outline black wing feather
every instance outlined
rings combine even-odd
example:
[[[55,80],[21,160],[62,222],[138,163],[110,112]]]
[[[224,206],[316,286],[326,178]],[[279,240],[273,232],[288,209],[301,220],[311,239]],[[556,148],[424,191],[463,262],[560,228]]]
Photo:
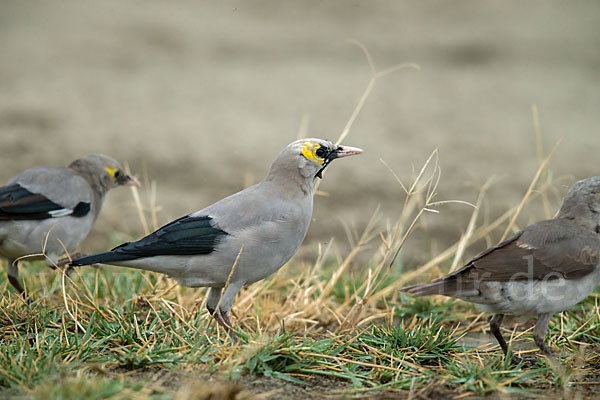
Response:
[[[197,217],[185,216],[166,225],[149,235],[135,242],[128,242],[116,247],[110,251],[74,260],[72,265],[87,265],[97,263],[101,263],[132,260],[140,258],[165,255],[202,255],[212,253],[215,247],[223,237],[229,234],[213,224],[211,216],[201,216]]]
[[[18,184],[12,184],[0,188],[0,220],[40,220],[54,217],[50,212],[64,209],[64,207],[57,204],[47,198],[41,194],[31,192]],[[75,207],[75,211],[72,215],[76,217],[83,217],[90,211],[90,204],[85,202],[81,202]]]

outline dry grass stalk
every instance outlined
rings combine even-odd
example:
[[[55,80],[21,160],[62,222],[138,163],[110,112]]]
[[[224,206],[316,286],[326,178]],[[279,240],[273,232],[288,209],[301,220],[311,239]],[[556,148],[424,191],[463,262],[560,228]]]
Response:
[[[539,180],[553,156],[561,141],[560,139],[555,145],[552,150],[544,160],[543,160],[538,169],[525,194],[522,199],[515,212],[512,216],[507,227],[506,228],[499,241],[503,241],[507,236],[513,227],[520,213],[531,195]]]
[[[465,232],[461,237],[457,245],[456,250],[451,267],[450,266],[449,272],[455,271],[459,266],[470,238],[472,237],[475,229],[476,223],[486,192],[491,187],[495,180],[495,177],[490,177],[482,186],[478,195],[473,212],[470,219]]]

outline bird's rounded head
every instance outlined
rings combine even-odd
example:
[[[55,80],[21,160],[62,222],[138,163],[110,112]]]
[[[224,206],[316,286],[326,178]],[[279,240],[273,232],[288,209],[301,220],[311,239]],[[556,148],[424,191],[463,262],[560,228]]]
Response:
[[[99,190],[104,191],[122,185],[139,186],[140,184],[137,178],[126,173],[119,162],[107,156],[100,154],[90,154],[72,162],[68,167],[77,172],[87,180],[94,187]]]
[[[363,153],[361,149],[353,147],[338,145],[330,141],[316,138],[305,138],[293,142],[284,148],[274,162],[269,173],[269,178],[275,179],[281,176],[287,177],[293,179],[295,175],[304,180],[308,180],[313,181],[317,178],[322,178],[322,171],[335,159]]]
[[[567,194],[564,199],[559,212],[559,216],[584,216],[591,212],[600,215],[600,176],[595,176],[576,182]]]

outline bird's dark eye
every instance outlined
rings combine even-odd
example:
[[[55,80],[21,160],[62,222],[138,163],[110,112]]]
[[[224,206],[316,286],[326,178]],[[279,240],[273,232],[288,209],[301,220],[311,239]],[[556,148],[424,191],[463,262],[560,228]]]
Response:
[[[315,153],[318,157],[322,158],[325,158],[327,151],[322,147],[318,148]]]
[[[120,170],[117,170],[114,175],[114,178],[117,179],[121,177],[122,173]]]

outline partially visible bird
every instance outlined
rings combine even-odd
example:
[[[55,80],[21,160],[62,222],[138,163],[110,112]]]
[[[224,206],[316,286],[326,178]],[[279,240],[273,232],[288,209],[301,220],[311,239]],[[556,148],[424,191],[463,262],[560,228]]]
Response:
[[[490,329],[506,356],[509,348],[500,331],[500,326],[505,314],[520,316],[538,316],[533,333],[534,341],[543,354],[554,360],[553,353],[545,342],[548,325],[554,313],[561,312],[585,299],[600,284],[600,175],[577,182],[566,195],[556,217],[528,226],[514,236],[483,252],[457,271],[437,279],[431,283],[407,287],[400,290],[417,297],[438,294],[461,299],[478,304],[483,311],[494,313],[490,321]],[[515,356],[516,363],[522,361]]]
[[[333,159],[362,153],[362,149],[336,145],[329,141],[317,139],[301,139],[286,146],[276,158],[264,180],[257,184],[223,199],[201,210],[177,219],[138,241],[125,243],[110,251],[74,260],[71,265],[77,266],[102,263],[153,271],[166,274],[181,285],[193,287],[211,287],[206,304],[209,314],[235,339],[228,315],[238,291],[244,286],[265,278],[279,269],[297,252],[307,232],[312,216],[314,182]]]
[[[91,154],[76,160],[66,167],[39,166],[27,170],[9,180],[7,184],[0,188],[0,255],[7,258],[7,273],[9,281],[18,292],[24,295],[24,290],[18,279],[18,259],[29,255],[28,259],[45,259],[48,266],[52,267],[64,265],[66,261],[59,261],[60,255],[73,252],[87,236],[100,211],[105,196],[109,189],[122,185],[140,185],[137,179],[126,174],[118,162],[106,156],[98,154]]]

